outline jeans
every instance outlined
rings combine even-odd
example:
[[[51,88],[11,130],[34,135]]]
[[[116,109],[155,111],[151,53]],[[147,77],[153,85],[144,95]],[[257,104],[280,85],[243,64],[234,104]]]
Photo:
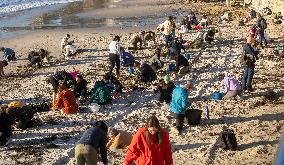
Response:
[[[119,75],[120,67],[120,59],[119,55],[111,53],[109,55],[109,59],[111,64],[110,68],[109,73],[112,73],[112,71],[116,65],[116,74]]]
[[[252,88],[252,81],[254,73],[254,67],[246,67],[244,71],[244,73],[242,81],[242,89],[245,90],[251,90]]]
[[[261,47],[262,46],[263,42],[266,47],[267,45],[267,41],[264,35],[264,30],[259,30],[259,35]]]

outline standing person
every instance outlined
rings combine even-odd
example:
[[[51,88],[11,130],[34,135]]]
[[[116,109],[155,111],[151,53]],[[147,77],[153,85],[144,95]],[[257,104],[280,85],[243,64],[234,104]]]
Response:
[[[243,60],[245,68],[244,73],[242,80],[242,90],[244,91],[249,90],[247,91],[252,91],[252,81],[254,73],[255,63],[257,59],[258,61],[258,55],[259,51],[255,50],[255,49],[252,45],[252,40],[248,39],[246,44],[243,47],[244,54],[243,56]]]
[[[228,99],[236,96],[241,94],[241,86],[240,84],[235,78],[231,77],[225,76],[225,74],[222,74],[219,76],[219,80],[223,80],[224,82],[225,87],[224,89],[225,97],[224,95],[223,99]]]
[[[182,130],[184,125],[185,112],[188,107],[189,107],[188,92],[192,89],[192,85],[189,83],[187,83],[184,87],[180,86],[175,87],[172,94],[172,100],[170,105],[170,109],[173,113],[176,119],[175,126],[179,133],[181,133]]]
[[[134,160],[136,165],[172,165],[173,163],[172,155],[171,146],[169,138],[169,135],[166,129],[161,128],[160,124],[156,116],[150,116],[152,117],[148,118],[147,122],[143,128],[140,128],[134,136],[128,149],[127,154],[124,159],[124,165],[131,165]]]
[[[86,165],[84,164],[91,165],[97,165],[98,163],[98,155],[100,152],[103,164],[106,165],[108,164],[107,153],[107,147],[106,149],[107,141],[107,136],[108,126],[102,121],[97,121],[92,128],[88,129],[82,136],[80,140],[77,143],[75,149],[75,158],[77,162],[78,165]]]
[[[261,14],[258,14],[258,18],[257,23],[258,32],[260,43],[263,49],[265,47],[263,46],[267,47],[267,41],[265,37],[265,30],[267,27],[267,23],[265,19],[263,18]],[[264,43],[264,46],[263,45]]]
[[[0,50],[1,51],[4,53],[4,59],[8,61],[15,61],[16,59],[14,50],[10,49],[12,48],[7,48],[1,47]]]
[[[172,32],[174,27],[173,22],[173,16],[169,16],[167,20],[163,23],[159,25],[157,29],[161,31],[163,33],[165,40],[166,46],[167,48],[172,39]]]
[[[113,40],[109,45],[109,50],[110,50],[109,54],[109,58],[111,65],[109,70],[110,74],[116,65],[116,76],[119,76],[120,68],[120,38],[119,36],[115,36]]]
[[[63,113],[66,114],[72,114],[77,113],[78,109],[78,105],[76,101],[76,99],[74,93],[70,90],[64,85],[60,85],[57,92],[58,94],[57,100],[56,100],[54,105],[53,106],[54,111],[59,110],[57,109],[61,108]]]
[[[1,77],[5,76],[4,69],[4,67],[8,66],[8,62],[5,60],[1,61],[0,62],[0,77]]]

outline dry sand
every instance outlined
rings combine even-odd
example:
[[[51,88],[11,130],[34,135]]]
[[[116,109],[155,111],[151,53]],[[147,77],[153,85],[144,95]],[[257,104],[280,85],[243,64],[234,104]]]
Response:
[[[206,120],[203,115],[201,124],[193,128],[186,125],[182,135],[178,136],[172,129],[173,120],[168,110],[154,105],[152,101],[158,97],[150,88],[144,91],[127,92],[121,98],[115,99],[111,105],[101,112],[93,113],[85,111],[75,115],[62,115],[58,113],[39,113],[35,117],[42,121],[43,125],[25,130],[15,130],[10,142],[4,147],[0,147],[0,164],[75,164],[74,155],[74,147],[84,131],[89,127],[91,122],[98,120],[106,120],[109,126],[127,130],[133,133],[139,128],[152,113],[156,114],[164,127],[169,129],[172,144],[174,165],[201,164],[272,164],[276,154],[279,140],[283,131],[284,117],[283,109],[284,105],[283,90],[284,85],[283,72],[284,61],[276,62],[271,53],[273,48],[262,50],[260,59],[257,64],[253,85],[256,90],[251,94],[244,95],[242,99],[219,101],[200,101],[199,96],[207,96],[222,87],[221,82],[217,81],[217,76],[221,71],[233,75],[240,80],[243,70],[238,61],[247,28],[234,26],[235,22],[220,25],[223,39],[217,46],[191,51],[192,56],[191,60],[192,66],[190,75],[174,81],[177,85],[189,80],[193,81],[195,87],[191,95],[193,107],[204,110],[205,104],[209,106],[211,120]],[[122,36],[122,45],[128,47],[130,33],[144,29],[154,29],[155,27],[139,27],[126,29],[86,29],[41,31],[0,42],[0,45],[14,48],[20,60],[10,64],[5,70],[10,77],[0,80],[0,99],[7,102],[15,99],[24,100],[42,98],[51,99],[51,91],[49,85],[44,81],[47,76],[52,74],[57,69],[63,69],[71,71],[73,66],[85,73],[90,87],[104,72],[107,65],[108,52],[105,50],[115,33]],[[54,57],[55,65],[34,71],[27,72],[21,67],[27,63],[27,54],[33,48],[46,48]],[[62,56],[60,45],[61,38],[67,33],[71,33],[81,49],[96,49],[96,51],[80,53],[76,58],[66,61],[61,60]],[[223,127],[228,126],[235,131],[240,151],[225,151],[214,146],[217,138]],[[280,42],[281,26],[275,27],[270,25],[268,31],[270,37],[275,39],[275,43],[269,45],[271,47]],[[109,164],[122,164],[123,156],[109,152]],[[274,90],[280,97],[275,101],[270,101],[265,98],[268,89]],[[153,50],[141,50],[134,56],[141,57],[150,55]],[[52,148],[51,144],[56,144],[59,148]],[[121,75],[125,78],[125,73]],[[122,71],[126,72],[125,67]]]

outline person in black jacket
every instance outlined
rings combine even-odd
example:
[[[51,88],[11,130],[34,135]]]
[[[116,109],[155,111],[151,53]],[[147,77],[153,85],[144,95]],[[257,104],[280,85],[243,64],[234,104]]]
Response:
[[[189,72],[189,63],[187,59],[182,55],[181,54],[177,54],[176,56],[175,54],[176,68],[176,73],[179,75],[183,75]]]
[[[252,91],[252,81],[254,73],[255,63],[258,58],[259,51],[256,50],[252,45],[253,40],[248,40],[246,44],[243,46],[244,56],[244,63],[245,67],[244,74],[242,80],[242,87],[243,91],[249,90],[247,91]]]
[[[152,67],[152,66],[146,63],[140,64],[139,62],[135,61],[134,66],[136,68],[140,71],[138,74],[138,78],[141,82],[146,83],[154,81],[158,78],[157,77],[155,70]]]
[[[82,97],[80,98],[86,99],[87,97],[87,84],[88,84],[86,80],[84,79],[82,75],[77,75],[75,85],[74,93],[76,98]]]
[[[165,103],[169,104],[171,101],[172,97],[172,93],[175,87],[175,84],[170,80],[170,76],[168,75],[167,75],[163,78],[165,79],[161,79],[159,84],[158,85],[157,89],[154,91],[155,93],[160,92],[159,101],[161,103],[165,102]]]
[[[42,61],[41,57],[39,53],[34,51],[31,51],[28,55],[28,59],[30,63],[31,66],[40,67],[38,68],[42,67]]]
[[[108,127],[103,121],[97,121],[92,128],[88,129],[82,136],[80,140],[77,143],[75,149],[75,158],[77,162],[78,165],[92,164],[94,165],[98,164],[98,155],[100,152],[103,164],[106,165],[108,164],[107,153],[107,147],[106,147],[108,139],[107,137]]]
[[[11,125],[13,124],[12,119],[10,115],[6,113],[5,108],[6,107],[2,107],[0,108],[4,108],[0,110],[0,146],[3,145],[5,145],[7,141],[7,137],[8,139],[12,134],[12,129]]]
[[[207,43],[211,44],[214,40],[216,31],[214,29],[210,29],[205,35],[204,39]]]

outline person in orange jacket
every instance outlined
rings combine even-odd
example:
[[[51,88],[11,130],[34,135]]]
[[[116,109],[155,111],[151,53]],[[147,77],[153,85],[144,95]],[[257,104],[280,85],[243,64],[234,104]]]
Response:
[[[169,138],[169,135],[166,129],[161,128],[160,124],[156,116],[152,116],[147,120],[146,127],[140,128],[134,136],[129,147],[128,148],[127,154],[124,159],[124,165],[130,165],[134,160],[136,165],[172,165],[173,163],[172,155],[171,146]]]
[[[54,105],[53,106],[54,111],[59,110],[57,109],[62,108],[62,112],[65,114],[72,114],[77,113],[78,109],[78,104],[76,103],[76,99],[74,93],[70,90],[64,85],[60,85],[57,91],[58,95],[58,97]]]

